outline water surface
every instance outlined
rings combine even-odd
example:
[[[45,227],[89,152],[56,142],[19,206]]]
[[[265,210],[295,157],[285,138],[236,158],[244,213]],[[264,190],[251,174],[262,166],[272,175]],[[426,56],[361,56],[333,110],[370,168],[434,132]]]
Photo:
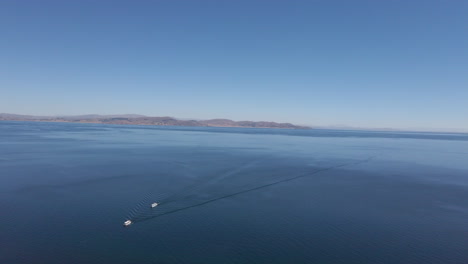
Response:
[[[468,135],[459,133],[379,132],[363,131],[255,129],[243,128],[206,128],[127,126],[62,123],[17,122],[0,122],[0,210],[3,222],[0,226],[0,263],[295,263],[468,263]],[[135,222],[130,228],[124,228],[122,224],[127,218]],[[150,204],[155,201],[161,204],[152,210]]]

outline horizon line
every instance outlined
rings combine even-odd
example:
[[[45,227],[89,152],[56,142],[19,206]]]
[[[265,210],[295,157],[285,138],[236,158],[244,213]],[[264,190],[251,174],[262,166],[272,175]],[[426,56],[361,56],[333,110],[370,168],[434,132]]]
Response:
[[[268,121],[262,120],[258,121],[246,120],[237,120],[226,118],[210,118],[206,119],[198,118],[180,118],[168,115],[155,116],[151,115],[139,114],[131,113],[133,114],[95,114],[97,113],[62,115],[58,114],[48,115],[42,115],[20,114],[2,112],[0,115],[16,115],[20,116],[41,117],[67,117],[90,116],[129,116],[152,117],[168,117],[173,118],[177,120],[191,120],[200,121],[215,120],[219,119],[224,120],[229,120],[237,122],[247,121],[248,122],[263,122],[286,123],[291,124],[297,126],[307,126],[312,129],[324,129],[337,130],[360,131],[364,130],[371,131],[394,132],[422,132],[445,133],[461,133],[465,134],[468,133],[468,130],[460,128],[399,128],[387,127],[383,128],[375,127],[364,127],[348,125],[324,125],[302,124],[298,124],[290,122],[272,121]],[[15,121],[21,121],[20,119]]]

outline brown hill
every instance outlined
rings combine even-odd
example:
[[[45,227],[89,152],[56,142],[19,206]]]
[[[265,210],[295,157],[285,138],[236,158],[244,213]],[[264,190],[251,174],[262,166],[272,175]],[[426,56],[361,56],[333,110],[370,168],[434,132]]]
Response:
[[[257,122],[253,121],[235,121],[227,119],[194,120],[181,120],[170,117],[151,117],[139,115],[91,115],[69,116],[37,116],[8,114],[0,114],[0,121],[32,121],[55,122],[95,123],[129,125],[147,125],[170,126],[208,127],[235,127],[258,128],[274,128],[297,129],[310,129],[310,127],[298,126],[288,123],[281,123],[261,121]]]

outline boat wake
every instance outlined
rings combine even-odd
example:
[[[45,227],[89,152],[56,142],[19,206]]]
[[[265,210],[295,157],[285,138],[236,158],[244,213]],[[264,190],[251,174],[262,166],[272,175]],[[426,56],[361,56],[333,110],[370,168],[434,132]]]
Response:
[[[185,196],[178,194],[165,199],[158,200],[158,207],[156,210],[149,208],[149,198],[145,199],[145,203],[139,204],[138,209],[144,207],[148,208],[138,214],[133,214],[131,218],[133,222],[141,222],[146,221],[167,215],[198,207],[221,200],[247,193],[257,191],[266,188],[302,178],[307,177],[328,171],[345,167],[355,166],[361,164],[369,162],[377,156],[373,156],[362,160],[345,163],[325,168],[312,170],[297,174],[295,176],[286,178],[282,175],[282,179],[277,179],[271,182],[259,185],[258,180],[256,186],[249,184],[251,187],[244,185],[242,190],[236,192],[232,192],[224,195],[220,195],[213,198],[206,198],[203,200],[195,199],[193,195],[187,194],[188,191],[192,191],[200,187],[199,184],[185,188],[184,187]],[[223,175],[221,178],[234,175],[240,172],[244,168],[240,168]],[[210,177],[209,181],[214,180],[214,178]],[[253,183],[250,178],[250,183]]]

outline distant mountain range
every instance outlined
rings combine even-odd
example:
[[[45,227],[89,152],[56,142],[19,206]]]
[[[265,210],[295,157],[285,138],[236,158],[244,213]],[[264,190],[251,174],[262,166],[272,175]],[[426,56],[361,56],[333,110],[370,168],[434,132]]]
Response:
[[[62,122],[85,123],[117,124],[122,125],[145,125],[168,126],[181,126],[204,127],[235,127],[258,128],[272,128],[295,129],[310,129],[310,127],[293,125],[289,123],[281,123],[262,121],[257,122],[253,121],[235,121],[227,119],[194,120],[182,120],[170,117],[152,117],[141,115],[128,114],[122,115],[94,115],[62,116],[37,116],[0,113],[0,121],[28,121],[51,122]]]

